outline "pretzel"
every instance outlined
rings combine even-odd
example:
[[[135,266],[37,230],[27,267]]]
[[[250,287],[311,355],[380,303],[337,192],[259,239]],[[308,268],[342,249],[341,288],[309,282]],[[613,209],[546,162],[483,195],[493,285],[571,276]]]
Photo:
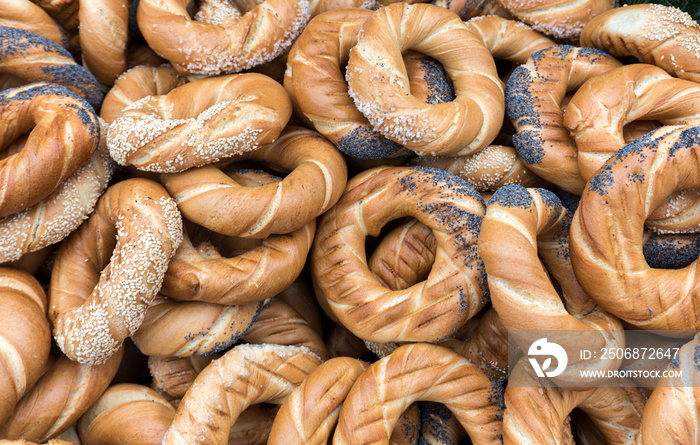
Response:
[[[3,267],[0,271],[0,294],[3,303],[0,307],[0,316],[5,321],[0,332],[2,343],[1,356],[5,376],[0,381],[0,395],[0,425],[6,421],[17,403],[30,389],[43,373],[51,345],[49,325],[45,315],[46,307],[46,296],[40,284],[33,276],[15,269]]]
[[[245,12],[246,2],[208,1],[196,11],[192,20],[187,9],[189,0],[171,0],[163,1],[145,0],[139,3],[137,17],[139,27],[147,43],[162,57],[170,61],[178,71],[194,74],[213,75],[243,71],[271,60],[284,53],[299,34],[310,18],[310,6],[307,0],[292,2],[281,0],[265,0]]]
[[[173,201],[162,187],[150,180],[134,178],[119,182],[110,187],[100,199],[93,214],[62,243],[53,266],[49,293],[50,303],[49,318],[53,325],[54,338],[61,349],[71,359],[88,364],[101,364],[119,348],[124,339],[136,331],[142,322],[147,308],[160,288],[169,260],[182,239],[181,217]]]
[[[206,355],[225,350],[238,341],[251,326],[260,314],[263,306],[262,302],[257,302],[234,306],[228,306],[203,302],[180,302],[157,295],[146,311],[142,325],[130,336],[143,355],[165,357],[183,357],[195,355]]]
[[[671,192],[700,186],[695,170],[698,166],[698,127],[662,127],[627,145],[610,158],[589,183],[582,197],[571,227],[571,261],[577,278],[583,288],[598,305],[635,327],[646,329],[698,329],[699,324],[696,312],[699,297],[693,286],[678,286],[679,282],[693,283],[694,278],[689,278],[697,266],[697,260],[682,269],[652,269],[645,261],[642,250],[643,219]],[[637,215],[638,220],[630,220],[628,215]],[[624,209],[625,217],[619,214],[620,209]]]
[[[175,415],[175,410],[165,399],[152,389],[141,385],[129,383],[122,383],[114,385],[107,389],[78,422],[78,429],[81,442],[86,445],[99,443],[104,444],[135,443],[152,444],[159,443]]]
[[[485,302],[483,266],[474,246],[484,208],[482,199],[470,185],[456,176],[440,170],[426,167],[384,167],[365,171],[349,181],[345,193],[334,207],[324,214],[319,224],[311,254],[311,270],[318,299],[326,300],[336,318],[356,335],[364,340],[382,343],[394,341],[430,341],[440,339],[450,334],[480,310]],[[381,285],[368,269],[364,248],[366,235],[376,236],[387,222],[405,216],[415,217],[432,229],[438,241],[438,252],[431,272],[426,280],[401,291],[392,291]]]
[[[40,7],[29,0],[8,0],[3,3],[3,9],[0,13],[0,26],[6,26],[23,29],[32,33],[40,35],[65,48],[68,44],[66,37],[56,22]]]
[[[480,16],[485,16],[493,14],[499,11],[499,6],[496,0],[481,0],[477,1],[469,0],[432,0],[432,3],[436,5],[447,9],[457,14],[463,20],[467,20],[473,17]]]
[[[700,234],[695,233],[687,234],[659,234],[655,232],[645,231],[643,242],[643,253],[646,261],[652,268],[665,269],[672,269],[685,267],[697,258],[697,253],[700,248]]]
[[[56,187],[90,159],[100,139],[100,128],[97,117],[87,103],[64,87],[43,81],[0,93],[0,147],[5,146],[24,133],[31,130],[23,150],[0,161],[0,181],[3,193],[0,199],[0,216],[11,215],[37,203],[54,191]]]
[[[180,86],[161,96],[148,96],[128,106],[111,125],[108,135],[108,146],[112,157],[121,165],[132,165],[141,170],[161,172],[179,172],[193,167],[217,162],[222,159],[257,148],[261,144],[272,143],[278,136],[291,116],[291,107],[283,88],[267,76],[251,73],[203,78]]]
[[[272,344],[305,347],[323,360],[328,359],[328,353],[320,335],[312,329],[298,311],[283,301],[275,299],[265,306],[249,328],[244,334],[242,339],[247,343],[256,344]]]
[[[572,410],[577,407],[585,412],[599,429],[607,443],[615,444],[634,443],[630,441],[640,426],[642,410],[644,411],[644,398],[638,388],[632,387],[605,386],[598,388],[579,388],[575,391],[549,386],[543,386],[541,380],[536,377],[532,368],[525,360],[521,359],[514,366],[509,378],[509,383],[505,390],[505,401],[506,407],[503,418],[503,444],[534,443],[572,443],[570,425],[567,418]]]
[[[127,69],[126,51],[127,47],[129,13],[128,2],[124,0],[79,0],[79,19],[80,23],[79,32],[82,59],[83,63],[103,85],[111,86],[117,77]]]
[[[294,346],[259,345],[238,345],[213,362],[199,374],[194,383],[183,397],[173,421],[163,439],[163,445],[178,443],[194,445],[198,443],[215,444],[226,444],[230,428],[242,411],[249,406],[260,402],[282,403],[295,387],[301,384],[308,374],[321,363],[320,359],[306,348]]]
[[[558,336],[557,341],[571,356],[583,344],[592,348],[617,346],[625,343],[621,322],[593,305],[576,281],[568,256],[568,231],[571,217],[554,194],[544,189],[529,189],[515,185],[499,188],[489,201],[479,237],[479,252],[485,264],[492,304],[507,331],[534,331],[533,336],[545,331],[578,332],[575,336],[568,335]],[[590,367],[590,363],[572,358],[565,373],[552,379],[561,386],[575,386],[580,378],[577,370],[582,366]],[[564,292],[567,305],[563,304],[550,279],[550,274],[559,282]],[[621,360],[611,360],[599,363],[606,369],[618,369]],[[523,349],[530,346],[531,339],[516,335],[514,339]],[[544,258],[548,266],[549,273],[539,260],[538,254]],[[537,310],[538,317],[530,317],[534,306]]]
[[[634,56],[641,62],[657,65],[676,77],[694,81],[700,81],[700,63],[698,59],[700,48],[700,26],[690,15],[678,8],[657,4],[638,4],[612,9],[591,19],[582,30],[580,37],[580,45],[599,48],[617,57]]]
[[[64,86],[87,101],[94,109],[98,110],[103,99],[103,94],[96,79],[92,73],[77,63],[66,49],[44,37],[22,29],[4,26],[0,26],[0,73],[20,78],[26,83],[47,81]]]
[[[123,348],[122,348],[103,364],[94,366],[81,364],[62,355],[47,365],[46,371],[17,404],[11,415],[0,429],[0,437],[11,439],[24,439],[42,443],[65,432],[92,406],[107,388],[117,372],[123,357]]]
[[[456,14],[434,5],[397,3],[378,10],[362,25],[362,31],[357,43],[350,52],[346,77],[349,85],[349,93],[357,107],[381,134],[421,155],[440,155],[463,154],[479,151],[493,141],[501,127],[504,110],[503,86],[497,74],[495,63],[485,47],[466,27]],[[456,97],[452,102],[430,105],[411,95],[400,52],[411,48],[434,58],[442,63],[454,85]],[[431,17],[429,22],[417,18]]]
[[[100,120],[100,138],[98,146],[88,161],[57,186],[55,190],[40,202],[19,212],[0,219],[0,262],[20,260],[30,253],[42,250],[63,240],[79,226],[93,210],[99,197],[103,193],[111,179],[116,166],[106,150],[106,123]],[[18,139],[20,145],[17,150],[22,150],[26,145],[26,140]],[[5,153],[15,151],[11,147]]]
[[[214,360],[223,355],[219,353],[213,353],[205,356],[173,357],[158,357],[152,356],[148,357],[148,366],[152,379],[151,387],[168,400],[171,404],[177,408],[180,400],[192,384],[199,373]]]
[[[392,430],[400,414],[414,401],[422,400],[443,402],[456,417],[475,443],[501,443],[501,429],[500,418],[502,410],[498,403],[500,388],[464,358],[446,348],[425,343],[401,346],[390,355],[372,364],[358,379],[348,394],[341,408],[340,415],[333,441],[336,445],[361,442],[389,443],[388,432]],[[371,399],[374,403],[366,404]]]
[[[156,67],[146,66],[136,66],[121,73],[105,96],[99,115],[110,124],[114,122],[125,108],[137,101],[151,95],[159,96],[167,94],[175,88],[187,82],[187,78],[179,75],[170,65],[161,65]]]
[[[585,183],[578,170],[576,144],[563,124],[563,113],[561,105],[567,91],[576,90],[588,79],[620,66],[620,62],[600,50],[561,45],[535,52],[527,63],[516,67],[506,84],[506,112],[516,131],[513,140],[514,148],[532,171],[539,176],[571,193],[580,194]]]
[[[161,180],[176,201],[180,210],[186,218],[215,232],[232,236],[252,238],[264,238],[274,233],[289,233],[299,229],[334,205],[342,193],[347,180],[347,171],[345,162],[333,145],[312,130],[289,126],[282,134],[278,140],[273,143],[229,160],[234,162],[248,160],[271,164],[280,170],[289,172],[281,182],[258,187],[241,187],[217,167],[200,168],[177,174],[162,175]],[[235,212],[237,218],[230,218],[231,212]]]
[[[507,10],[518,19],[531,26],[536,30],[560,40],[578,40],[585,25],[594,17],[614,8],[617,4],[612,0],[594,0],[576,1],[572,0],[556,1],[551,0],[535,2],[525,2],[514,0],[497,0],[498,4]]]

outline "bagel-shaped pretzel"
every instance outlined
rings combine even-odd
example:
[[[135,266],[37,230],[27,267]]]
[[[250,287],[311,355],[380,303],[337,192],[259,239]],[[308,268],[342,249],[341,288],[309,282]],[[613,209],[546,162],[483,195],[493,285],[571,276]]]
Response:
[[[42,82],[0,92],[0,147],[4,147],[25,133],[31,131],[23,149],[0,161],[0,183],[2,187],[0,198],[0,217],[11,215],[37,203],[48,196],[67,178],[88,161],[97,147],[100,139],[100,126],[97,116],[89,104],[66,88],[52,83]]]
[[[157,295],[146,311],[143,322],[131,337],[142,354],[152,357],[183,357],[195,355],[207,355],[227,349],[238,341],[251,326],[262,310],[263,302],[257,302],[240,305],[228,306],[203,302],[187,302],[177,301]]]
[[[139,27],[147,43],[162,57],[170,61],[178,71],[194,74],[213,75],[238,72],[260,65],[284,53],[299,34],[310,18],[310,6],[308,1],[265,0],[244,12],[243,8],[252,6],[248,1],[208,1],[196,12],[193,21],[187,9],[193,1],[189,0],[145,0],[138,3],[137,18]]]
[[[181,401],[174,419],[163,439],[163,445],[178,444],[186,445],[203,444],[214,445],[227,443],[229,431],[242,411],[251,405],[263,402],[281,404],[293,389],[301,384],[309,373],[321,364],[320,359],[306,348],[294,346],[260,345],[238,345],[213,362],[200,373]]]
[[[687,13],[678,8],[659,4],[648,3],[631,5],[612,9],[597,16],[590,20],[583,29],[580,38],[581,46],[597,47],[617,57],[633,56],[642,62],[657,65],[676,77],[694,81],[700,81],[700,59],[698,55],[700,44],[700,25]]]
[[[644,227],[643,220],[673,191],[700,187],[700,177],[696,174],[700,166],[700,127],[663,127],[639,138],[624,147],[611,157],[589,182],[582,196],[571,226],[571,261],[578,281],[586,292],[599,306],[639,329],[700,330],[698,311],[700,305],[700,292],[697,282],[698,259],[681,269],[652,269],[643,256],[642,242]]]
[[[108,444],[106,445],[131,444],[155,445],[161,443],[163,435],[175,416],[175,410],[166,399],[153,390],[145,386],[131,383],[121,383],[110,386],[78,422],[78,428],[81,444],[85,445]]]
[[[114,122],[125,108],[144,97],[152,95],[164,95],[188,81],[186,77],[178,75],[172,66],[166,64],[155,67],[147,66],[136,66],[124,72],[115,80],[114,84],[106,94],[99,115],[110,124]]]
[[[498,4],[507,10],[518,19],[531,26],[536,30],[554,38],[562,40],[578,40],[584,27],[592,18],[609,10],[616,6],[616,2],[612,0],[586,0],[582,1],[572,0],[543,0],[537,1],[497,0]]]
[[[345,193],[334,207],[324,214],[319,224],[311,254],[311,269],[318,298],[325,301],[340,322],[363,340],[381,343],[396,341],[436,341],[448,336],[480,310],[487,301],[483,264],[476,250],[476,241],[485,207],[481,197],[472,186],[458,177],[442,170],[426,167],[381,167],[365,171],[349,181]],[[439,247],[432,269],[426,280],[403,290],[393,291],[383,286],[368,269],[365,247],[366,236],[377,236],[386,222],[410,215],[433,229]]]
[[[361,443],[389,444],[389,435],[402,412],[414,401],[434,401],[442,403],[455,415],[474,443],[485,444],[501,444],[502,386],[480,372],[477,365],[472,364],[460,355],[446,348],[425,343],[418,343],[400,347],[386,357],[374,363],[361,374],[347,396],[341,408],[338,424],[333,439],[333,445]]]
[[[360,375],[366,370],[369,364],[360,360],[348,357],[337,357],[324,362],[311,372],[301,385],[292,391],[281,406],[273,424],[270,434],[270,443],[287,444],[326,445],[331,437],[333,430],[337,422],[342,404],[352,386]]]
[[[93,214],[62,243],[54,263],[49,292],[50,303],[49,318],[53,324],[54,337],[61,350],[71,359],[88,364],[101,364],[114,354],[125,339],[137,330],[143,320],[147,308],[159,290],[170,259],[182,239],[182,220],[174,202],[160,184],[146,179],[134,178],[119,182],[110,187],[100,199]]]
[[[46,81],[62,85],[87,101],[95,110],[99,109],[104,96],[96,79],[91,72],[76,62],[67,50],[44,37],[22,29],[4,26],[0,26],[0,73],[19,78],[26,83]]]
[[[4,423],[9,417],[18,401],[27,393],[43,373],[48,359],[51,345],[50,330],[46,316],[46,296],[40,284],[33,276],[15,269],[3,267],[0,270],[0,296],[2,300],[0,307],[0,317],[4,320],[0,333],[1,354],[0,367],[2,374],[0,381],[0,424]]]
[[[101,120],[100,142],[90,159],[70,176],[58,185],[56,189],[40,202],[19,212],[0,219],[0,262],[12,261],[24,258],[30,253],[39,251],[63,240],[73,232],[92,212],[100,196],[105,190],[114,172],[116,165],[109,155],[106,146],[106,123]]]
[[[349,93],[357,107],[380,133],[420,155],[440,155],[467,154],[485,148],[497,136],[502,124],[504,113],[503,85],[499,78],[493,58],[478,37],[471,33],[457,15],[443,8],[429,4],[414,4],[396,3],[374,12],[364,23],[357,43],[350,52],[346,77],[349,85]],[[456,98],[451,102],[429,105],[411,94],[401,52],[409,48],[437,59],[443,66],[454,86]]]
[[[11,415],[0,429],[0,437],[11,439],[25,439],[41,443],[66,431],[92,406],[107,388],[116,374],[122,360],[123,348],[103,364],[92,366],[78,363],[62,355],[49,364],[44,374],[31,389],[17,404]]]
[[[662,69],[653,65],[643,64],[632,64],[619,67],[590,79],[579,88],[570,100],[564,113],[564,124],[577,144],[579,170],[586,181],[590,180],[606,160],[626,144],[623,132],[624,125],[636,120],[645,120],[658,121],[665,125],[678,125],[695,126],[700,125],[700,84],[687,80],[672,77]]]
[[[7,26],[24,29],[44,37],[65,48],[68,44],[65,34],[61,30],[57,23],[40,7],[29,0],[7,0],[3,2],[3,9],[0,13],[0,26]]]
[[[117,77],[127,69],[126,51],[127,47],[129,13],[128,0],[79,0],[79,34],[82,60],[85,67],[89,69],[102,84],[111,86]]]
[[[239,156],[228,158],[232,162],[248,160],[267,163],[289,173],[282,181],[257,187],[245,187],[238,184],[217,167],[209,166],[174,174],[161,175],[161,180],[175,200],[185,218],[215,232],[231,236],[254,238],[264,238],[274,233],[280,234],[292,232],[301,228],[335,204],[343,192],[347,179],[347,169],[343,157],[333,145],[314,131],[298,127],[288,127],[275,142]]]
[[[270,298],[283,291],[301,274],[315,234],[316,220],[312,219],[302,227],[288,234],[273,234],[261,240],[247,240],[218,234],[202,228],[185,230],[183,241],[171,260],[163,282],[161,293],[177,300],[195,300],[228,305],[241,304],[260,301]],[[279,183],[279,179],[263,172],[233,170],[226,177],[242,188],[260,187],[272,183]]]
[[[616,318],[593,306],[576,282],[567,253],[568,241],[567,237],[571,217],[556,195],[544,189],[529,189],[516,185],[499,188],[488,203],[479,238],[479,252],[485,264],[492,304],[507,331],[534,331],[532,335],[540,335],[542,331],[563,331],[556,341],[572,355],[578,346],[584,345],[592,348],[617,347],[625,342],[621,323]],[[561,386],[575,386],[580,379],[579,370],[582,365],[590,370],[591,364],[572,357],[565,373],[553,380]],[[567,302],[565,306],[550,280],[550,273],[561,285]],[[605,370],[618,368],[621,360],[610,360],[600,364]],[[514,336],[515,341],[523,348],[530,347],[529,338]],[[545,257],[549,272],[539,259],[538,254]],[[532,317],[533,310],[537,312],[537,317]]]
[[[204,78],[179,86],[165,95],[144,97],[124,109],[110,127],[108,135],[108,147],[113,158],[121,165],[132,165],[141,170],[161,172],[178,172],[194,167],[217,162],[222,159],[254,149],[263,144],[271,143],[277,138],[291,116],[291,105],[283,87],[267,76],[251,73]]]
[[[564,113],[561,106],[567,92],[577,89],[588,79],[620,66],[620,62],[600,50],[562,45],[558,45],[533,54],[527,63],[516,67],[506,84],[507,114],[516,130],[513,140],[514,148],[535,174],[571,193],[580,194],[584,187],[585,183],[578,170],[576,144],[563,124]]]

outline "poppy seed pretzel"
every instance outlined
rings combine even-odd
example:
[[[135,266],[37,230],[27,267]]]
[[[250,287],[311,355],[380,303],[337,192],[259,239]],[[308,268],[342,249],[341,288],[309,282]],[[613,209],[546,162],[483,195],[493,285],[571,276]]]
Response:
[[[334,207],[324,214],[319,224],[311,255],[311,270],[318,299],[324,300],[337,319],[357,336],[365,340],[380,343],[396,341],[435,341],[450,335],[481,309],[486,302],[483,266],[475,245],[484,208],[483,200],[473,187],[458,177],[439,169],[424,167],[377,167],[357,175],[349,182],[345,193]],[[365,250],[365,239],[368,235],[377,236],[387,222],[406,216],[414,217],[432,229],[438,244],[436,259],[427,279],[406,289],[393,291],[383,286],[369,270]]]
[[[160,288],[170,259],[182,239],[182,220],[175,204],[162,186],[151,180],[134,178],[118,182],[110,187],[100,199],[93,214],[62,243],[54,263],[49,292],[50,303],[49,318],[52,322],[54,337],[58,345],[71,359],[88,364],[104,363],[116,351],[125,339],[136,331],[142,322],[147,308]]]

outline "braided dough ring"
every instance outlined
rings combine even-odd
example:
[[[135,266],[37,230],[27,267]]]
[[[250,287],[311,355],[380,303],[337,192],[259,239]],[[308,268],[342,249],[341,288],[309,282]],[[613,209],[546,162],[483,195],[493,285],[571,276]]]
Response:
[[[50,364],[43,375],[25,396],[18,402],[10,416],[0,430],[0,437],[15,439],[21,438],[41,443],[68,430],[97,400],[108,387],[116,374],[122,360],[124,347],[103,364],[94,366],[77,363],[63,354]]]
[[[552,37],[563,40],[577,40],[581,34],[583,28],[592,18],[609,10],[616,5],[615,0],[540,0],[536,1],[530,0],[526,1],[516,0],[497,0],[498,4],[507,10],[520,20],[531,26],[536,30]]]
[[[111,86],[117,77],[127,69],[126,50],[127,45],[129,13],[128,0],[79,0],[79,33],[82,61],[85,67],[89,69],[101,83],[107,86]]]
[[[589,369],[592,364],[575,360],[582,345],[593,348],[616,347],[625,343],[620,321],[592,305],[577,283],[569,261],[567,251],[570,216],[555,194],[544,189],[528,189],[514,184],[498,189],[489,201],[479,237],[479,252],[485,264],[492,304],[507,331],[535,331],[532,335],[541,335],[541,331],[559,331],[568,332],[556,340],[572,357],[566,371],[554,380],[558,385],[575,386],[580,377],[579,370],[582,365]],[[565,306],[550,280],[550,274],[561,284],[567,302]],[[531,345],[531,339],[513,335],[514,340],[525,350]],[[613,360],[601,363],[605,370],[618,368],[622,360]],[[538,253],[544,257],[549,269],[549,273],[539,259]],[[532,317],[533,310],[537,312],[537,317]],[[577,331],[577,335],[571,335],[570,331]]]
[[[593,18],[584,27],[580,36],[580,46],[596,47],[618,57],[633,56],[642,62],[657,65],[676,77],[700,82],[700,25],[687,13],[677,8],[656,4],[638,4],[612,9]]]
[[[228,305],[241,304],[260,301],[270,298],[285,290],[302,271],[315,234],[316,223],[313,219],[301,228],[288,234],[273,234],[259,241],[228,237],[201,229],[192,231],[192,238],[186,229],[183,241],[170,262],[163,281],[162,293],[177,300],[195,300]],[[274,179],[269,175],[252,171],[240,172],[235,171],[226,176],[242,187],[262,186],[272,183],[278,183],[280,179]],[[229,258],[226,252],[233,252]]]
[[[442,402],[455,415],[474,443],[483,444],[501,444],[502,386],[479,371],[478,367],[456,353],[446,348],[425,343],[401,346],[386,357],[372,364],[357,380],[348,394],[341,408],[339,420],[333,439],[333,445],[361,443],[389,444],[389,435],[401,414],[412,403],[419,400]]]
[[[213,445],[227,443],[229,431],[242,411],[251,405],[264,402],[281,404],[294,388],[302,383],[309,373],[321,364],[321,360],[306,348],[293,346],[261,345],[239,345],[230,350],[219,359],[215,360],[200,373],[181,401],[174,420],[163,438],[163,445],[179,444],[186,445],[204,444]]]
[[[177,87],[165,95],[144,97],[124,109],[110,127],[108,135],[108,146],[112,157],[121,165],[132,165],[141,170],[161,172],[178,172],[194,167],[212,163],[231,156],[255,149],[261,144],[271,143],[277,138],[291,116],[291,104],[283,87],[267,76],[251,73],[199,79]]]
[[[478,37],[471,33],[457,15],[443,8],[429,4],[413,4],[398,3],[382,8],[371,15],[364,24],[357,44],[351,49],[346,77],[349,85],[349,93],[357,107],[380,133],[420,155],[440,155],[463,154],[479,151],[493,141],[502,126],[504,111],[503,85],[499,78],[493,58]],[[400,52],[411,49],[435,58],[441,63],[453,83],[456,97],[454,101],[440,104],[428,104],[412,95]]]
[[[456,176],[441,170],[427,167],[383,167],[365,171],[349,181],[345,194],[334,207],[324,214],[319,224],[311,254],[311,268],[318,299],[325,300],[337,319],[356,335],[364,340],[381,343],[396,341],[437,341],[451,334],[481,309],[486,302],[483,264],[475,249],[484,205],[481,196],[467,183]],[[393,291],[383,286],[368,269],[364,242],[368,235],[377,236],[386,222],[410,215],[433,229],[439,247],[433,267],[426,280],[403,290]]]
[[[284,53],[299,34],[310,18],[310,6],[308,0],[291,1],[283,0],[266,0],[262,2],[247,2],[255,4],[253,8],[244,12],[242,7],[251,6],[242,1],[209,1],[197,12],[192,20],[187,9],[192,0],[144,0],[138,4],[137,17],[139,28],[150,47],[162,57],[170,61],[178,71],[196,74],[213,75],[238,72],[260,65]]]
[[[642,244],[644,226],[643,220],[673,191],[700,187],[700,177],[696,174],[700,166],[700,127],[663,127],[627,145],[606,162],[589,184],[581,199],[571,227],[571,259],[576,277],[583,288],[601,307],[637,328],[645,329],[700,330],[700,296],[697,273],[698,259],[682,269],[652,269],[644,259]],[[638,219],[630,220],[628,215],[635,215]]]
[[[506,84],[507,114],[516,130],[513,140],[514,148],[535,174],[571,193],[580,194],[586,182],[579,173],[576,144],[563,124],[564,113],[561,106],[567,92],[577,89],[588,79],[620,66],[620,62],[599,50],[588,48],[581,48],[565,45],[559,45],[534,53],[527,63],[516,67]]]
[[[46,81],[64,86],[87,101],[95,110],[99,109],[104,96],[96,79],[92,73],[84,67],[76,63],[68,51],[61,46],[43,37],[26,30],[4,26],[0,26],[0,73],[23,79],[25,83]]]
[[[3,377],[0,381],[0,424],[4,423],[10,416],[16,404],[30,389],[44,372],[51,346],[50,329],[46,315],[46,296],[39,282],[31,275],[11,268],[1,267],[0,272],[0,297],[2,301],[0,312],[3,322],[0,334],[1,353],[0,367]]]
[[[0,219],[0,262],[11,261],[26,258],[28,254],[60,242],[72,233],[89,216],[112,177],[116,165],[109,155],[106,146],[106,126],[104,121],[100,120],[101,128],[99,145],[87,163],[78,168],[72,175],[58,185],[54,191],[40,202],[22,211]]]
[[[271,164],[280,170],[290,172],[282,181],[258,187],[245,187],[238,184],[217,167],[209,166],[174,174],[161,175],[161,180],[175,200],[185,218],[215,232],[231,236],[254,238],[264,238],[272,234],[289,233],[300,229],[335,204],[342,193],[347,181],[347,168],[343,157],[333,145],[314,131],[298,127],[288,127],[275,142],[240,156],[229,158],[231,162],[250,160]],[[237,218],[230,218],[233,213]]]
[[[23,149],[0,161],[0,182],[2,189],[0,196],[0,217],[11,215],[37,203],[48,196],[66,179],[89,160],[98,145],[100,138],[100,126],[97,116],[89,104],[66,88],[52,83],[42,82],[0,92],[0,147],[4,147],[25,133],[31,131]]]
[[[160,185],[150,180],[135,178],[119,182],[109,188],[100,199],[93,214],[62,243],[53,267],[49,293],[50,297],[49,318],[52,322],[55,340],[64,353],[72,359],[87,364],[98,364],[106,361],[141,324],[147,308],[160,288],[170,259],[182,239],[182,221],[174,202]]]
[[[37,5],[29,0],[5,0],[3,3],[3,9],[0,13],[0,26],[7,26],[17,28],[21,28],[44,37],[65,48],[68,44],[66,37],[56,22],[52,19],[50,15]]]

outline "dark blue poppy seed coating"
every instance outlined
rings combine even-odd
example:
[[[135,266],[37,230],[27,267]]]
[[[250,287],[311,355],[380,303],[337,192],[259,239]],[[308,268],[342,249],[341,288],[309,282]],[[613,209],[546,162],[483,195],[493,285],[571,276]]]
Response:
[[[395,153],[402,148],[400,144],[388,139],[376,131],[371,126],[365,125],[363,126],[358,126],[339,139],[336,145],[339,150],[349,156],[359,159],[379,159],[387,157]]]
[[[696,343],[694,350],[694,367],[696,371],[700,371],[700,341],[697,335],[695,339]]]
[[[0,26],[0,72],[3,72],[3,62],[9,58],[20,58],[36,51],[37,47],[49,55],[58,59],[60,63],[53,60],[48,64],[40,66],[41,78],[23,78],[28,81],[49,81],[65,86],[85,98],[92,107],[99,111],[104,95],[94,75],[86,68],[76,63],[70,54],[66,49],[46,38],[26,30],[4,26]],[[41,57],[32,56],[27,58],[27,64],[36,59],[37,63],[41,63]]]
[[[501,414],[497,420],[502,420],[502,412],[506,409],[505,398],[505,387],[502,381],[492,376],[489,376],[491,387],[489,393],[489,403],[493,406],[498,407]]]
[[[435,59],[430,57],[422,58],[420,65],[424,73],[424,79],[428,87],[429,94],[425,101],[429,104],[436,104],[450,102],[455,99],[455,93],[454,88],[450,80],[441,63]]]
[[[675,269],[684,267],[697,259],[700,254],[700,234],[689,234],[667,235],[652,234],[643,245],[643,252],[645,259],[650,267],[664,269]]]
[[[485,4],[490,2],[487,0],[463,0],[459,1],[445,0],[432,0],[431,3],[438,6],[445,8],[457,14],[461,20],[465,21],[474,16],[476,12],[485,8]]]
[[[93,108],[82,98],[67,88],[58,84],[47,82],[39,82],[7,90],[0,92],[0,107],[4,107],[8,106],[15,101],[32,101],[46,97],[52,97],[67,98],[65,106],[68,113],[73,113],[78,117],[93,139],[99,140],[100,136],[100,127],[98,124],[98,118]]]
[[[533,205],[533,201],[532,197],[525,187],[518,184],[512,184],[506,186],[500,187],[491,197],[488,202],[487,206],[496,205],[508,208],[516,208],[525,209],[529,208]]]
[[[453,435],[447,427],[449,423],[454,416],[452,413],[444,404],[436,402],[421,401],[419,403],[420,407],[421,421],[422,428],[431,440],[430,442],[423,435],[419,438],[418,445],[428,445],[429,443],[436,443],[442,445],[457,445],[453,439]]]
[[[559,198],[561,203],[567,210],[570,215],[573,215],[576,211],[578,207],[581,197],[577,195],[564,190],[557,187],[555,193]]]
[[[682,130],[676,141],[669,150],[669,156],[673,157],[678,150],[687,149],[695,146],[700,148],[700,127],[691,127]]]
[[[231,347],[243,337],[247,331],[256,321],[264,307],[264,302],[260,301],[257,306],[255,315],[251,319],[248,325],[241,331],[236,331],[229,337],[222,341],[216,342],[208,348],[204,349],[199,349],[192,355],[199,357],[205,356],[224,351]],[[206,337],[210,333],[206,330],[198,333],[194,333],[190,332],[185,338],[185,341],[189,342],[198,338]]]

